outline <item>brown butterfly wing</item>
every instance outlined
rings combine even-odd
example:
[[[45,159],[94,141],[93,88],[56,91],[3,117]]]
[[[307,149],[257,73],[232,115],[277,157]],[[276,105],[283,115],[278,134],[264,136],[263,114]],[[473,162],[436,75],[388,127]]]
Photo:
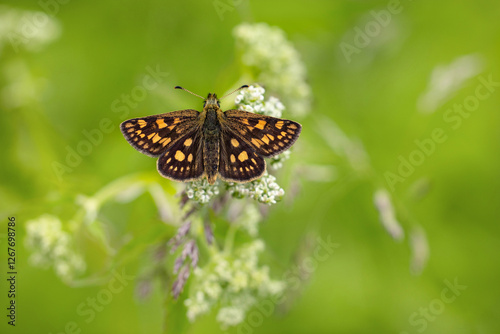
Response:
[[[123,134],[132,147],[144,154],[154,157],[160,156],[165,151],[187,132],[199,125],[199,112],[191,109],[186,109],[167,113],[139,118],[130,119],[121,123],[120,127]]]
[[[225,118],[220,121],[223,128],[230,128],[241,137],[245,139],[249,145],[253,147],[256,153],[264,157],[272,157],[290,148],[298,138],[300,134],[302,126],[298,123],[290,120],[282,119],[277,118],[234,109],[235,110],[227,110],[224,114]]]
[[[190,181],[201,178],[204,172],[202,142],[202,133],[199,127],[197,126],[187,133],[172,144],[157,161],[157,168],[159,173],[163,176],[170,179],[178,181]]]
[[[241,182],[247,182],[260,177],[265,172],[266,165],[264,160],[247,141],[246,139],[241,137],[238,132],[233,129],[226,127],[222,127],[221,136],[219,167],[219,173],[222,179],[226,181]]]

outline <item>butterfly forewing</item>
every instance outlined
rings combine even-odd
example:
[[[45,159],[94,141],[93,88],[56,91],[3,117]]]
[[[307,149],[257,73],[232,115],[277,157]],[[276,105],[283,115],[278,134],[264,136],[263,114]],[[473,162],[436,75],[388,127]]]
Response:
[[[264,173],[266,164],[263,158],[255,152],[254,148],[243,138],[236,132],[231,129],[227,128],[222,130],[221,135],[221,139],[219,171],[221,178],[227,181],[244,182],[253,180],[259,177]]]
[[[224,113],[226,119],[221,122],[224,128],[230,128],[242,137],[255,149],[256,153],[265,157],[270,157],[278,154],[290,148],[297,139],[301,131],[301,125],[297,122],[248,112],[241,110],[229,110]]]
[[[125,121],[121,124],[121,130],[128,142],[139,151],[147,155],[155,157],[159,156],[164,152],[178,139],[191,129],[198,125],[197,121],[200,113],[196,110],[186,109],[163,114],[140,118],[136,118]]]
[[[171,145],[168,149],[157,161],[157,169],[162,176],[179,181],[188,181],[200,178],[204,173],[202,150],[202,133],[198,127],[194,127],[193,129]]]

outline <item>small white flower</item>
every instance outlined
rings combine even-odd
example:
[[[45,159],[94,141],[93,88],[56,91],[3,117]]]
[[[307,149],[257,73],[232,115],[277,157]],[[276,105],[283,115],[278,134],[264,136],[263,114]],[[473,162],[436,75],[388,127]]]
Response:
[[[282,116],[282,112],[283,112],[285,108],[284,106],[278,98],[271,96],[268,101],[264,102],[264,108],[266,111],[266,115],[279,118]]]
[[[186,195],[191,199],[201,204],[205,204],[209,202],[213,197],[219,194],[219,189],[217,184],[210,185],[206,179],[186,183]]]
[[[261,114],[268,116],[276,117],[280,118],[285,108],[284,106],[278,98],[271,96],[266,102],[264,99],[265,89],[257,85],[250,85],[249,87],[241,90],[235,99],[235,103],[238,109],[241,109],[250,112]]]
[[[221,294],[222,293],[222,289],[220,285],[219,285],[217,281],[218,277],[214,275],[210,275],[210,276],[205,278],[202,284],[202,290],[205,291],[206,295],[212,299],[217,300]]]
[[[271,168],[275,170],[279,169],[283,167],[283,162],[289,159],[290,157],[290,150],[287,150],[283,152],[282,153],[271,158],[270,163]]]
[[[71,269],[67,262],[58,262],[56,263],[55,264],[55,270],[58,276],[63,277],[65,277],[69,275]]]
[[[263,251],[265,246],[263,240],[256,240],[250,243],[245,244],[229,253],[219,253],[213,256],[211,262],[202,269],[194,269],[195,279],[193,283],[190,297],[185,302],[188,317],[192,322],[197,316],[209,312],[212,307],[219,304],[220,308],[216,319],[224,329],[230,326],[236,326],[244,320],[246,314],[258,301],[255,295],[265,298],[282,291],[283,282],[273,281],[269,278],[269,268],[266,266],[258,267],[258,254]]]
[[[193,321],[200,315],[208,312],[210,308],[210,304],[205,298],[205,294],[201,291],[197,291],[194,298],[189,298],[184,301],[184,304],[187,308],[187,316],[190,321]]]
[[[45,214],[34,220],[26,221],[26,227],[27,235],[25,241],[26,247],[32,251],[29,261],[35,266],[46,267],[52,265],[58,276],[64,281],[68,282],[75,276],[81,273],[85,270],[86,265],[83,257],[74,250],[72,246],[75,242],[70,234],[62,230],[62,223],[57,217]]]
[[[238,220],[239,225],[245,230],[246,230],[251,237],[256,237],[258,233],[258,226],[259,222],[262,217],[258,209],[255,205],[248,205],[242,213]]]
[[[231,306],[229,307],[225,307],[220,309],[218,313],[216,318],[219,323],[221,323],[222,327],[224,329],[230,326],[235,326],[242,322],[244,319],[245,314],[245,310],[235,307]]]
[[[265,283],[269,280],[269,269],[266,265],[258,270],[253,271],[251,275],[251,279],[252,283],[253,286],[258,287]]]
[[[234,272],[229,283],[230,283],[230,289],[235,292],[238,292],[244,289],[248,286],[248,273],[246,273],[242,271],[238,271]]]
[[[267,204],[274,204],[278,201],[284,196],[284,190],[275,182],[276,178],[273,176],[265,173],[261,178],[244,184],[232,183],[228,183],[228,190],[233,196],[238,198],[247,197],[252,198],[262,203]]]
[[[214,261],[216,264],[214,271],[219,277],[227,281],[231,280],[232,271],[231,273],[229,262],[221,255],[217,255],[219,256],[214,256]]]
[[[283,293],[286,287],[286,283],[284,281],[270,280],[265,287],[266,287],[267,291],[267,293],[273,295],[277,295]]]

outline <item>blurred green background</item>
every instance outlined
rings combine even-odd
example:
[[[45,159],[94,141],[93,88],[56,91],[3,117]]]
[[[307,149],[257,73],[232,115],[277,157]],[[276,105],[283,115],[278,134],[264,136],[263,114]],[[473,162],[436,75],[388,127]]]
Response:
[[[51,271],[29,265],[29,253],[23,245],[25,222],[47,212],[68,220],[72,215],[77,194],[91,195],[113,180],[131,173],[154,171],[154,161],[132,150],[117,128],[123,119],[187,108],[201,109],[201,100],[171,88],[179,84],[201,95],[233,89],[240,75],[232,28],[243,22],[263,22],[282,28],[301,55],[313,93],[312,112],[298,120],[304,125],[300,141],[288,165],[304,166],[295,200],[274,205],[259,232],[276,264],[271,265],[278,275],[289,263],[304,235],[312,231],[339,244],[331,256],[316,266],[287,310],[265,318],[255,333],[499,333],[500,325],[499,253],[500,124],[498,84],[471,112],[450,121],[446,112],[456,104],[473,103],[481,78],[500,83],[500,22],[497,18],[500,4],[490,1],[401,1],[387,25],[375,25],[375,14],[392,6],[386,1],[220,1],[228,6],[220,16],[213,1],[70,1],[62,5],[53,0],[48,8],[59,25],[60,36],[33,53],[20,44],[18,52],[4,36],[0,57],[2,148],[0,199],[2,227],[1,274],[6,274],[6,217],[17,217],[18,318],[14,330],[2,316],[1,333],[72,333],[71,321],[84,333],[162,333],[170,320],[163,312],[165,287],[157,285],[150,299],[138,300],[134,279],[88,324],[76,311],[79,304],[96,295],[105,285],[69,287]],[[109,215],[124,226],[113,226],[114,232],[127,231],[139,239],[159,223],[152,199],[142,196],[131,205],[109,207]],[[113,128],[76,167],[59,179],[53,169],[53,161],[64,163],[68,146],[75,148],[83,137],[82,131],[98,128],[103,117],[112,120]],[[369,158],[369,167],[353,168],[333,149],[324,117],[334,120],[349,138],[357,138]],[[168,73],[160,88],[152,90],[126,116],[112,111],[112,103],[141,83],[149,65]],[[392,190],[387,181],[387,172],[398,174],[402,157],[407,160],[418,147],[415,142],[431,138],[434,129],[442,129],[447,138]],[[375,189],[388,188],[406,236],[402,242],[394,241],[381,224],[372,200]],[[412,230],[426,234],[430,258],[420,274],[412,272]],[[187,333],[212,333],[221,331],[212,314],[197,320]],[[48,11],[32,0],[2,1],[11,10]],[[307,174],[308,166],[333,166],[336,176],[319,181]],[[126,262],[126,273],[135,277],[148,256],[143,252]],[[441,302],[452,295],[445,281],[466,286],[451,303]],[[0,292],[4,313],[8,303],[6,279],[1,279]],[[88,271],[99,270],[98,251],[88,260]],[[346,58],[341,43],[351,44],[353,52]],[[371,23],[373,36],[359,36]],[[435,107],[425,107],[426,96],[436,103]]]

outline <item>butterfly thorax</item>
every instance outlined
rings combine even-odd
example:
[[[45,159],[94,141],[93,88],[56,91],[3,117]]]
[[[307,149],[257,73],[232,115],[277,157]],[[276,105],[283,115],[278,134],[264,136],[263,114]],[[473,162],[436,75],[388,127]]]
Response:
[[[204,106],[203,113],[205,114],[205,118],[203,126],[203,151],[204,169],[209,183],[213,184],[217,177],[219,166],[219,147],[221,126],[218,117],[218,113],[222,113],[219,106],[219,102],[215,94],[209,94]]]

